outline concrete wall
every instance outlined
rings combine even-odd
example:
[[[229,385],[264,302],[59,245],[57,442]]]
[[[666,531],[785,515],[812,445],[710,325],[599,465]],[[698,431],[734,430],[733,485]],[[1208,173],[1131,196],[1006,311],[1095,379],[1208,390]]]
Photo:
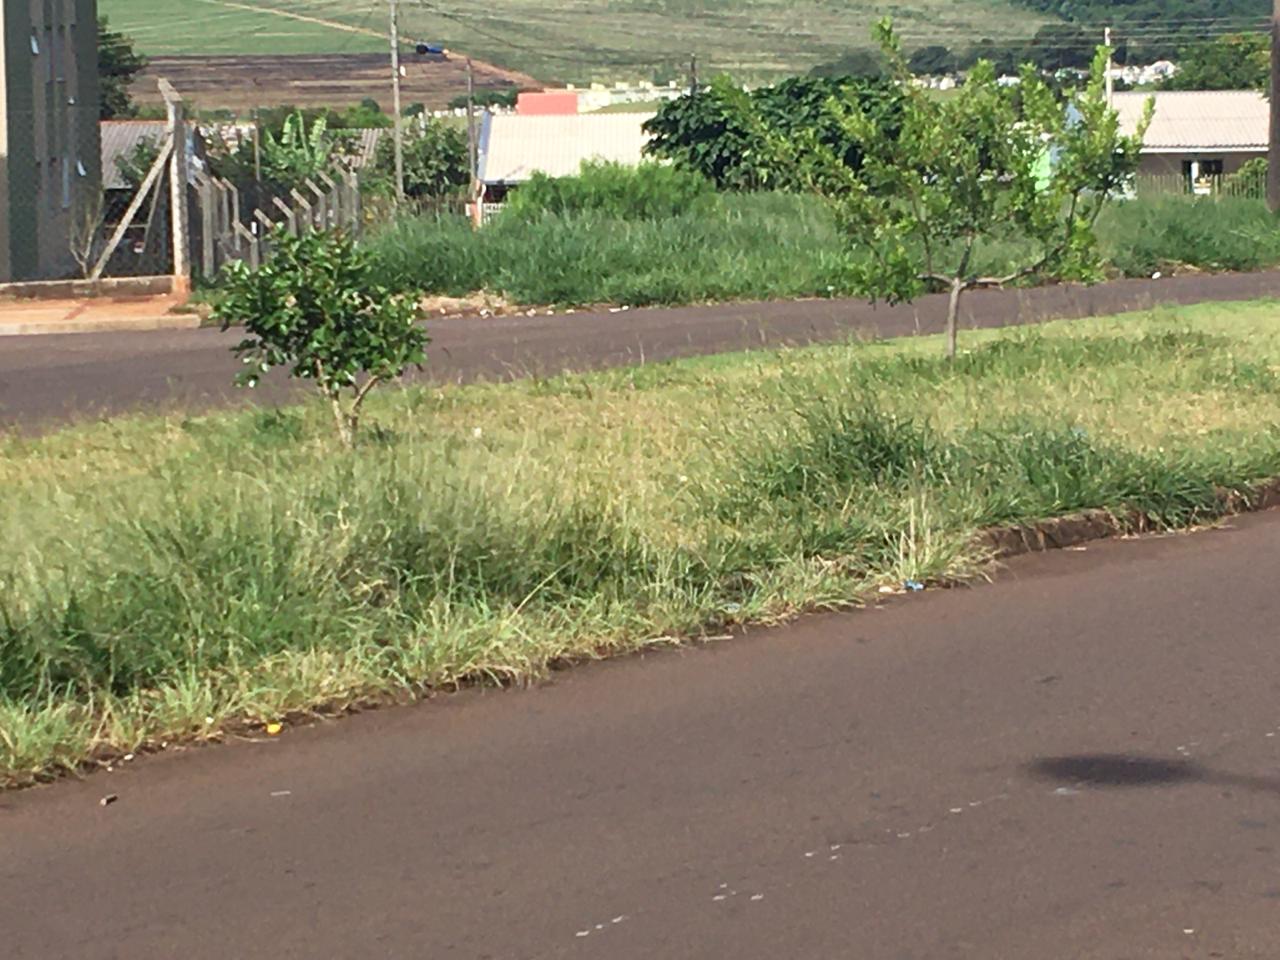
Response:
[[[10,185],[9,140],[10,113],[7,93],[8,85],[8,65],[12,58],[10,50],[16,36],[10,23],[19,21],[21,11],[4,4],[0,14],[0,282],[6,282],[12,279],[12,269],[10,243],[12,214]]]
[[[0,239],[0,280],[52,279],[73,275],[78,269],[70,251],[72,224],[86,218],[101,190],[98,108],[95,0],[4,0],[4,70],[0,75],[5,141],[6,236]]]

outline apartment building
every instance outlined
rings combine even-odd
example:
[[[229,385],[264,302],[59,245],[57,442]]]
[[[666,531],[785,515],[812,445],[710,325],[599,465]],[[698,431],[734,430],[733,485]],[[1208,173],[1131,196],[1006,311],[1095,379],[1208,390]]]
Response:
[[[0,23],[0,282],[63,278],[77,270],[71,253],[72,237],[91,212],[101,187],[97,73],[96,0],[4,0]]]

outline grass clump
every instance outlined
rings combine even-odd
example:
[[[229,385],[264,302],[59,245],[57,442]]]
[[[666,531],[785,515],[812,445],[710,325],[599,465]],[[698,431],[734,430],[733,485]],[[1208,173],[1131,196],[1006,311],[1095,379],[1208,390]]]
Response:
[[[1219,494],[1280,473],[1280,344],[1270,303],[1046,326],[1036,332],[975,332],[958,363],[945,364],[928,339],[725,356],[509,385],[408,389],[371,400],[382,431],[349,451],[329,439],[327,411],[314,406],[169,419],[125,418],[38,437],[0,440],[0,536],[9,547],[0,563],[0,779],[22,782],[103,754],[181,738],[213,737],[231,725],[475,681],[528,679],[558,660],[605,655],[746,620],[769,621],[806,609],[855,602],[882,583],[966,576],[984,562],[974,534],[986,526],[1101,508],[1174,527],[1199,522],[1221,511]]]
[[[1159,195],[1126,202],[1108,210],[1101,228],[1109,260],[1116,270],[1127,276],[1149,276],[1156,271],[1185,266],[1218,271],[1250,271],[1280,264],[1280,224],[1261,200],[1236,197],[1191,197],[1175,195]]]
[[[519,303],[579,305],[604,302],[643,305],[732,300],[827,296],[846,290],[847,257],[842,251],[829,215],[815,199],[761,194],[748,196],[708,195],[681,212],[661,217],[620,216],[585,204],[562,213],[502,215],[479,232],[459,218],[437,217],[401,220],[368,241],[382,284],[455,296],[486,289]]]
[[[376,234],[365,243],[377,265],[378,281],[391,288],[458,296],[485,290],[523,304],[677,304],[716,301],[848,296],[855,258],[838,235],[831,210],[815,197],[782,193],[710,194],[705,181],[671,167],[645,164],[636,171],[599,164],[577,178],[539,179],[512,194],[511,208],[478,232],[462,217],[433,215],[401,219]],[[1101,252],[1110,272],[1137,278],[1187,267],[1203,270],[1257,270],[1280,264],[1280,225],[1261,201],[1232,197],[1213,198],[1159,195],[1116,203],[1104,209],[1099,226]],[[1011,234],[986,239],[975,252],[975,272],[999,276],[1026,259],[1025,242]]]
[[[635,167],[614,162],[586,161],[578,176],[557,178],[538,173],[512,194],[502,214],[504,219],[537,220],[543,217],[592,213],[608,218],[628,221],[665,219],[705,209],[714,193],[713,185],[701,175],[670,165],[648,162]]]

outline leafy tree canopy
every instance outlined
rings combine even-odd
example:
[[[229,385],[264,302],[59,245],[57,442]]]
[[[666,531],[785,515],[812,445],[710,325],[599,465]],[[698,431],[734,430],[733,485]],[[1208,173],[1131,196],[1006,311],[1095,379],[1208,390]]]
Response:
[[[789,138],[774,135],[773,150],[791,161],[820,195],[831,201],[850,250],[858,252],[851,267],[854,286],[870,297],[906,301],[931,288],[949,291],[948,353],[954,356],[960,296],[970,289],[1007,284],[1025,276],[1044,275],[1062,279],[1095,279],[1101,270],[1093,224],[1106,201],[1125,187],[1136,169],[1142,139],[1123,135],[1104,95],[1105,53],[1096,55],[1087,88],[1071,94],[1065,106],[1031,65],[1024,66],[1018,87],[1000,85],[993,64],[979,61],[954,98],[937,98],[915,86],[888,20],[879,26],[882,43],[903,95],[891,119],[869,112],[858,98],[832,97],[826,107],[845,129],[848,140],[860,144],[861,163],[851,167],[813,131]],[[984,276],[978,272],[976,254],[983,241],[1012,238],[1016,261],[1005,272]]]
[[[794,169],[780,162],[767,145],[771,134],[789,137],[808,130],[852,168],[860,164],[860,147],[825,106],[834,95],[857,100],[870,113],[884,117],[889,124],[902,93],[887,79],[809,77],[792,79],[747,93],[726,77],[718,77],[707,88],[665,104],[645,128],[654,136],[647,148],[649,155],[673,161],[706,177],[722,189],[790,188],[797,185]]]
[[[467,137],[464,131],[440,120],[424,117],[406,125],[404,144],[404,191],[406,196],[416,199],[433,199],[459,193],[467,187],[470,181]],[[393,193],[395,174],[393,137],[384,134],[379,142],[374,165],[374,187],[388,193]]]
[[[292,377],[311,381],[332,407],[337,434],[348,447],[356,440],[364,400],[377,385],[401,377],[408,368],[423,365],[428,337],[417,321],[418,309],[414,296],[398,296],[375,282],[370,257],[339,231],[315,231],[295,238],[280,228],[271,237],[272,255],[259,270],[250,270],[242,260],[231,263],[223,280],[223,293],[213,315],[225,329],[243,325],[246,336],[234,349],[246,368],[237,379],[241,385],[253,387],[271,368],[286,367]]]
[[[1269,85],[1270,59],[1270,38],[1260,34],[1239,34],[1219,37],[1189,45],[1178,56],[1179,70],[1163,84],[1164,88],[1175,90],[1219,90],[1264,89]]]
[[[129,87],[134,78],[147,64],[147,60],[135,51],[132,39],[121,33],[110,30],[106,16],[98,19],[97,39],[98,67],[100,95],[99,107],[101,119],[131,118],[137,114],[137,109],[129,93]]]

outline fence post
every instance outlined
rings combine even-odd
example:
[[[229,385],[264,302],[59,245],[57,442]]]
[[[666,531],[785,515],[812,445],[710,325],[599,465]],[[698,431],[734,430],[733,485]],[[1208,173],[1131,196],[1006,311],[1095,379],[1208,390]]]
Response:
[[[361,225],[363,217],[362,202],[359,190],[359,183],[357,174],[353,171],[347,170],[343,178],[348,191],[348,202],[343,205],[347,208],[350,219],[350,230],[353,235],[359,235],[361,231]]]
[[[342,227],[342,203],[341,192],[337,189],[334,180],[321,171],[316,177],[323,186],[325,193],[324,203],[327,217],[326,224],[331,227]]]
[[[201,274],[206,280],[212,277],[215,269],[214,258],[213,237],[215,228],[214,215],[214,200],[212,182],[202,171],[195,174],[197,201],[200,209],[201,243]]]
[[[187,295],[190,291],[190,239],[187,150],[188,142],[183,100],[174,87],[164,78],[160,78],[158,84],[166,106],[169,131],[173,141],[173,147],[169,157],[171,236],[173,252],[173,288],[176,295]]]
[[[259,227],[258,246],[258,255],[261,262],[269,253],[270,236],[276,225],[270,218],[259,209],[255,209],[254,217]]]
[[[310,178],[305,178],[304,184],[313,196],[312,204],[314,211],[313,222],[321,229],[329,229],[329,213],[326,193]]]
[[[241,223],[241,216],[239,191],[230,180],[222,179],[224,201],[226,206],[226,219],[228,230],[232,234],[233,248],[240,253],[240,233],[235,230],[235,226]]]
[[[297,237],[299,234],[297,219],[295,210],[282,201],[279,197],[272,197],[273,205],[284,214],[286,227],[291,236]]]
[[[307,229],[314,229],[316,225],[313,205],[296,189],[290,189],[290,196],[294,203],[295,209],[301,213],[305,219]]]
[[[247,246],[249,263],[251,268],[257,270],[261,264],[258,239],[250,230],[237,220],[232,227],[235,239],[235,245],[238,252]]]

